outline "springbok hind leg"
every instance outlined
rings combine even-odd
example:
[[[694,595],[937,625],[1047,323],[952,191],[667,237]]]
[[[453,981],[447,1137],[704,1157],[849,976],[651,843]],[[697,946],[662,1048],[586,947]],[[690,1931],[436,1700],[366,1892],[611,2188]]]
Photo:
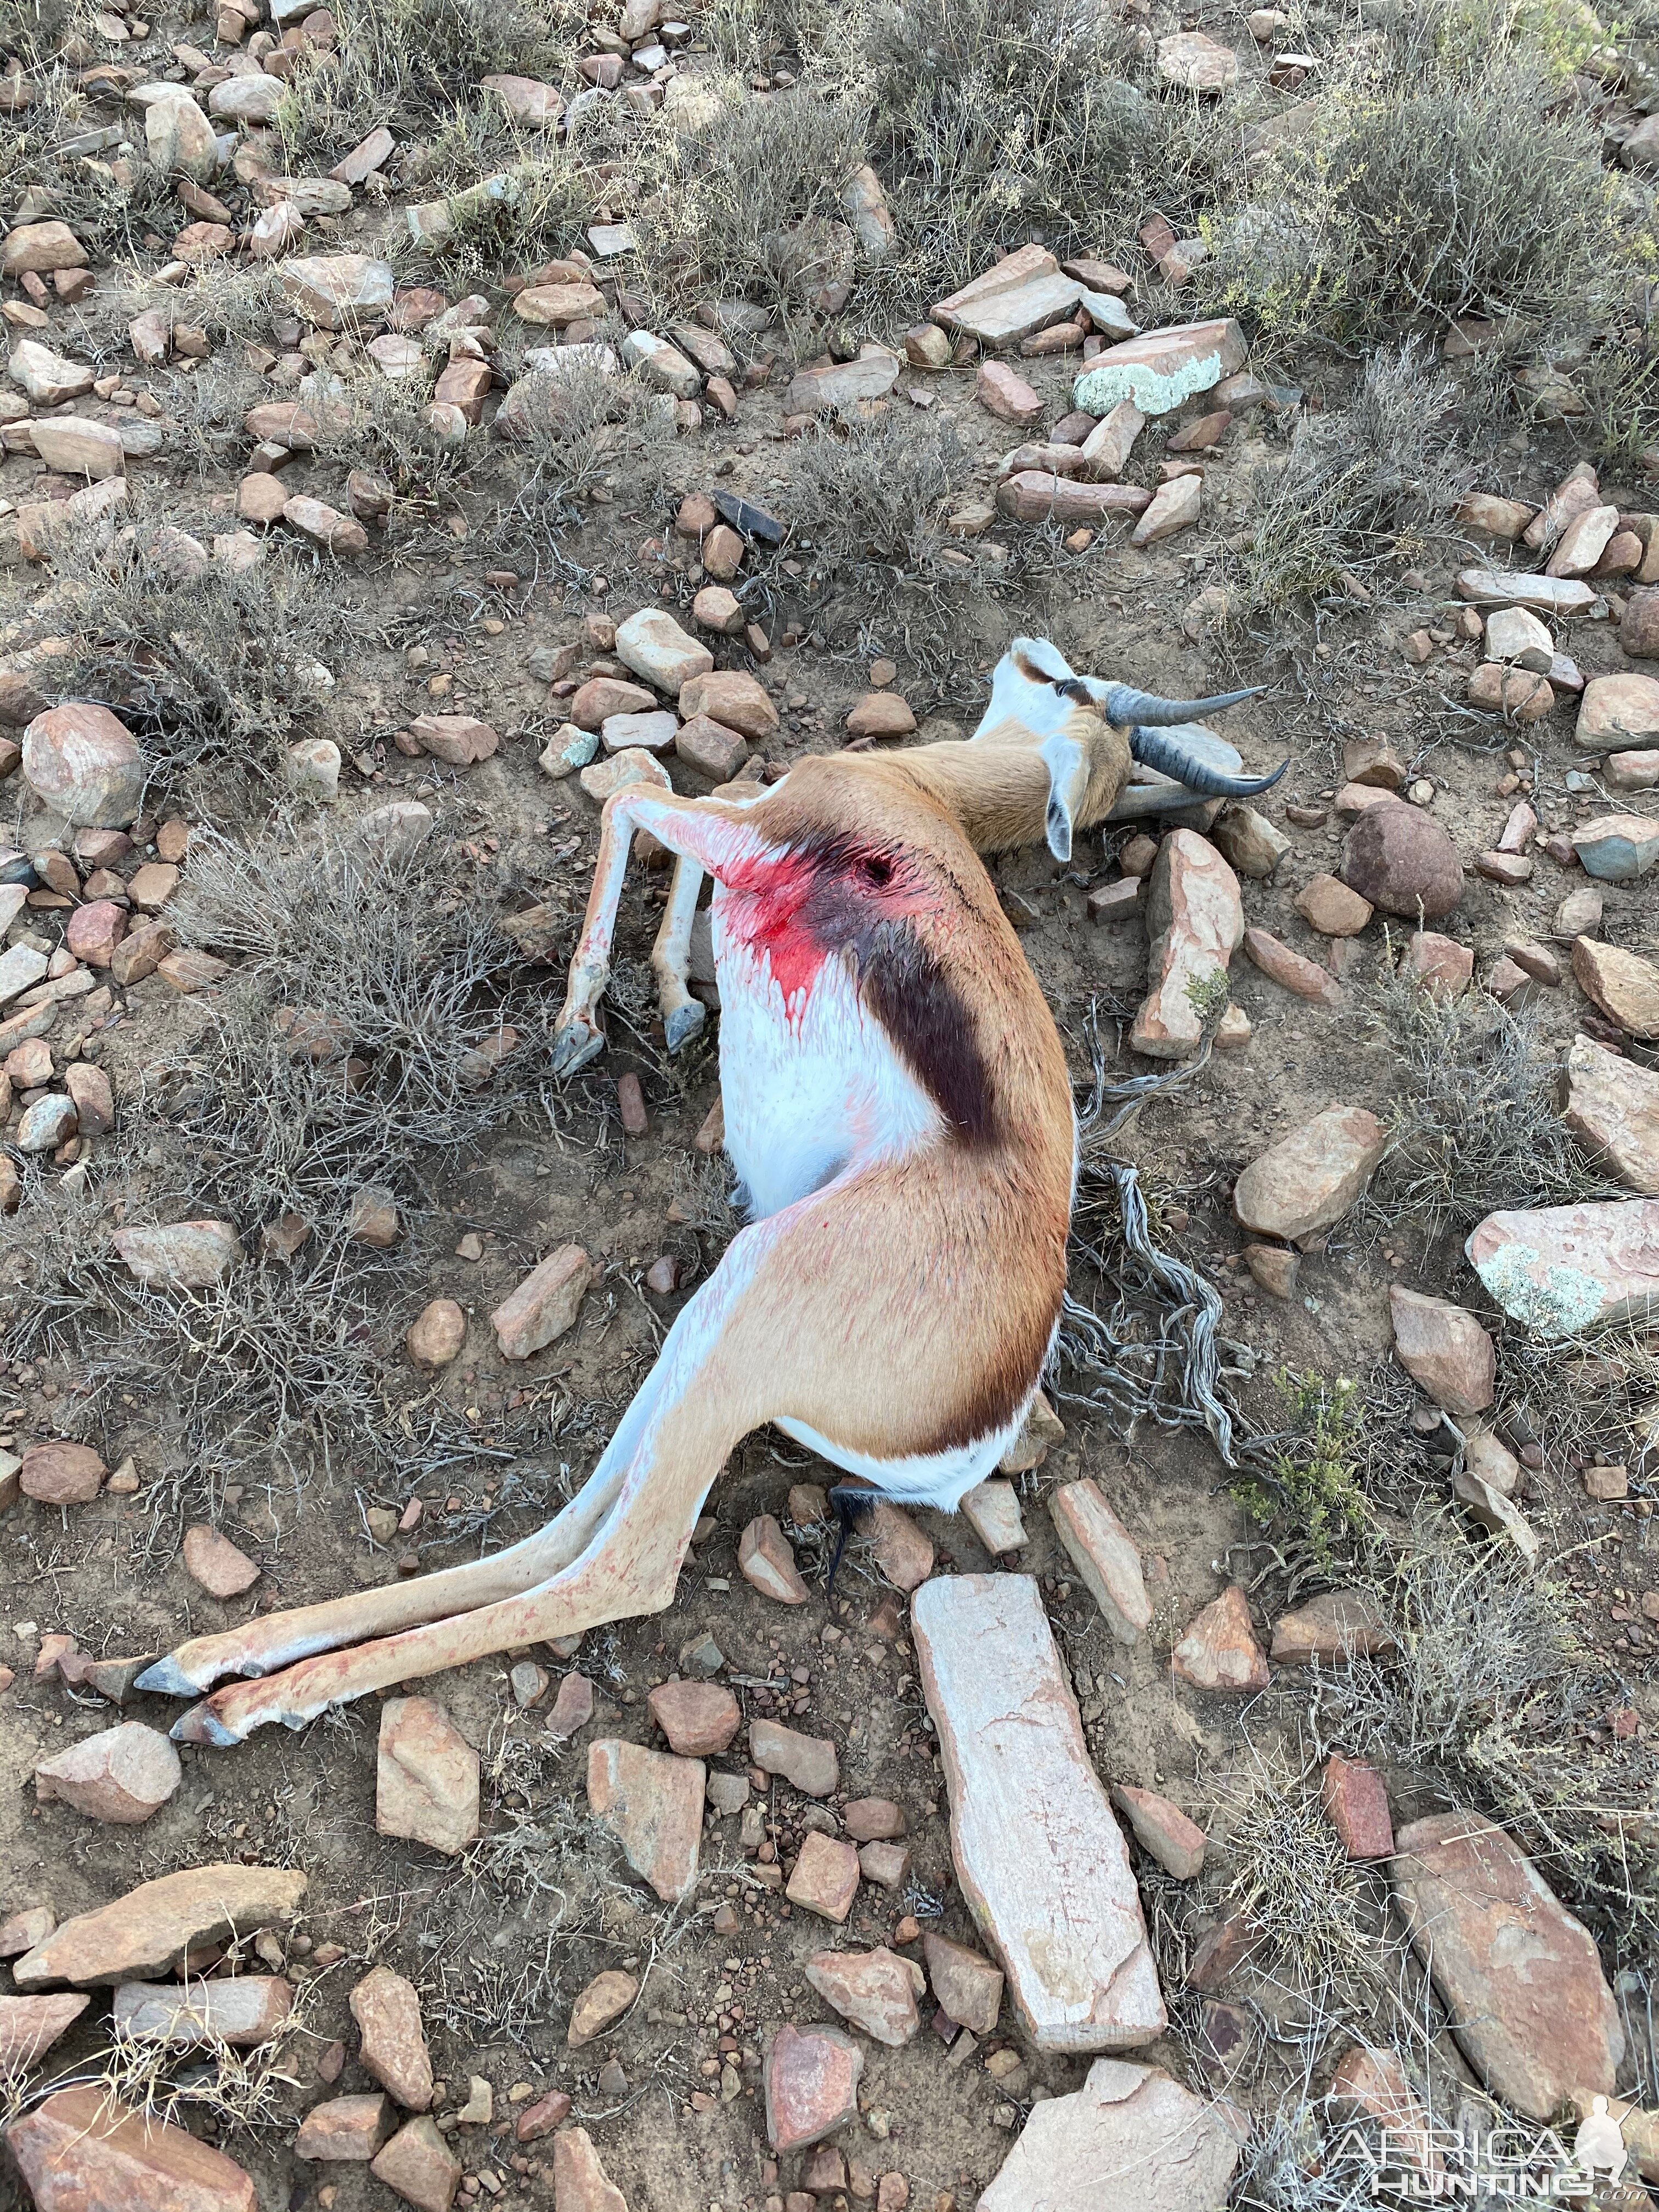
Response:
[[[299,1663],[222,1688],[183,1715],[171,1732],[179,1741],[225,1746],[274,1720],[298,1728],[331,1705],[506,1650],[662,1609],[672,1601],[681,1561],[703,1500],[737,1439],[765,1416],[761,1362],[732,1356],[725,1333],[770,1241],[769,1223],[740,1233],[714,1275],[678,1317],[656,1364],[580,1498],[542,1536],[561,1530],[592,1493],[599,1502],[582,1520],[580,1548],[565,1553],[545,1578],[457,1613],[340,1649],[300,1644]],[[336,1626],[356,1620],[357,1635],[376,1628],[362,1595],[313,1612],[334,1614]],[[306,1617],[292,1614],[255,1626],[276,1630]]]

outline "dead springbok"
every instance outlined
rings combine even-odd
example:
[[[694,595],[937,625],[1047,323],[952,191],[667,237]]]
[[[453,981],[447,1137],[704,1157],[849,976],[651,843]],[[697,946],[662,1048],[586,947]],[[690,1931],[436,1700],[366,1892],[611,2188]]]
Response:
[[[1050,645],[1022,640],[1001,662],[975,738],[899,751],[806,757],[754,797],[692,799],[637,783],[606,802],[592,891],[556,1045],[556,1066],[568,1073],[602,1047],[596,1017],[632,835],[647,830],[679,858],[654,957],[671,1042],[683,1042],[685,957],[701,875],[711,875],[726,1147],[744,1187],[750,1220],[679,1316],[580,1495],[539,1532],[493,1558],[191,1639],[139,1678],[143,1689],[196,1695],[226,1674],[241,1676],[184,1714],[173,1731],[182,1741],[228,1745],[273,1719],[298,1727],[333,1705],[487,1655],[667,1607],[702,1503],[737,1442],[766,1422],[893,1498],[951,1509],[996,1466],[1025,1419],[1052,1344],[1064,1288],[1076,1148],[1071,1083],[1054,1024],[978,854],[1037,842],[1068,859],[1074,833],[1105,817],[1137,757],[1208,793],[1248,793],[1267,785],[1195,766],[1164,729],[1249,695],[1179,703],[1074,675]]]

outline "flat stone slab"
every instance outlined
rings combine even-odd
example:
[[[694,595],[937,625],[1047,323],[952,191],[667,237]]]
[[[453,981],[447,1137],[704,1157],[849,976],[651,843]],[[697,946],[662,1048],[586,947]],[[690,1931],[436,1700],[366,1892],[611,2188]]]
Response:
[[[1560,579],[1541,574],[1469,568],[1458,574],[1457,588],[1461,598],[1476,605],[1496,607],[1518,606],[1562,616],[1584,612],[1598,596],[1591,586],[1576,580]]]
[[[308,1881],[301,1870],[216,1864],[183,1870],[145,1883],[111,1904],[68,1920],[15,1963],[13,1974],[18,1989],[30,1991],[64,1982],[88,1988],[158,1977],[176,1971],[187,1950],[287,1923],[297,1915]]]
[[[1466,1255],[1493,1301],[1510,1317],[1552,1340],[1575,1334],[1605,1322],[1633,1318],[1645,1321],[1659,1306],[1659,1200],[1638,1199],[1492,1213],[1480,1224],[1466,1242]]]
[[[1137,2046],[1161,2034],[1167,2021],[1126,1845],[1085,1742],[1079,1715],[1034,1578],[991,1574],[933,1578],[912,1599],[912,1622],[924,1695],[939,1735],[951,1805],[952,1853],[963,1894],[1006,1971],[1010,1992],[1028,2033],[1040,2050],[1089,2051]]]
[[[1073,407],[1100,418],[1123,400],[1132,400],[1144,416],[1161,416],[1175,410],[1189,397],[1206,392],[1243,367],[1246,356],[1245,340],[1238,322],[1230,318],[1147,331],[1102,351],[1074,382]]]
[[[1536,2121],[1546,2121],[1577,2093],[1611,2094],[1626,2043],[1618,2008],[1589,1931],[1565,1908],[1504,1832],[1472,1812],[1431,1815],[1401,1830],[1390,1872],[1413,1942],[1452,2017],[1453,2033],[1473,2066],[1495,2095]]]
[[[995,2179],[978,2199],[978,2212],[1214,2212],[1227,2201],[1229,2184],[1250,2129],[1248,2116],[1224,2100],[1196,2097],[1161,2070],[1108,2057],[1095,2060],[1080,2090],[1036,2104],[1018,2140]]]

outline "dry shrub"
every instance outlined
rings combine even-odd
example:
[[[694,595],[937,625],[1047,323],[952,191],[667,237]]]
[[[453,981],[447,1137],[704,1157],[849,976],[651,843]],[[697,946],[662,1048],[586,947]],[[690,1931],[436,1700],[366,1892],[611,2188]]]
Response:
[[[1371,355],[1347,407],[1299,421],[1285,459],[1260,466],[1250,484],[1255,516],[1249,537],[1233,551],[1230,573],[1244,612],[1277,617],[1342,588],[1344,574],[1362,576],[1414,552],[1448,526],[1475,472],[1465,453],[1458,388],[1449,376],[1430,368],[1425,349],[1409,342]]]
[[[1312,124],[1251,171],[1248,189],[1218,210],[1205,231],[1216,255],[1200,279],[1212,305],[1238,314],[1261,340],[1291,343],[1315,336],[1346,342],[1376,336],[1403,315],[1484,313],[1510,323],[1516,342],[1567,321],[1594,324],[1634,269],[1634,233],[1626,236],[1594,125],[1564,86],[1582,53],[1554,34],[1551,17],[1528,20],[1509,0],[1436,0],[1400,10],[1328,73]]]
[[[624,497],[630,513],[654,507],[661,499],[677,434],[672,402],[633,374],[609,373],[597,362],[562,363],[557,374],[529,370],[517,382],[513,411],[524,434],[518,441],[520,489],[497,525],[495,542],[501,552],[558,560],[563,536],[581,520],[583,504]]]
[[[691,124],[663,119],[647,134],[639,150],[641,198],[633,221],[639,244],[638,279],[665,307],[680,311],[701,295],[744,298],[788,316],[806,313],[826,282],[852,276],[850,236],[842,222],[839,188],[865,158],[863,105],[819,83],[805,82],[763,101],[745,97],[734,81],[706,79],[715,104],[708,117]]]
[[[1373,1217],[1386,1222],[1410,1215],[1434,1232],[1466,1231],[1492,1211],[1562,1204],[1614,1194],[1614,1188],[1589,1169],[1560,1121],[1556,1104],[1560,1056],[1543,1038],[1536,1012],[1508,1011],[1485,992],[1469,991],[1449,1000],[1428,993],[1408,975],[1384,968],[1370,992],[1367,1012],[1373,1029],[1393,1048],[1399,1088],[1389,1108],[1390,1149],[1365,1202]]]
[[[9,1273],[15,1293],[9,1342],[74,1354],[91,1389],[86,1418],[134,1401],[154,1409],[155,1429],[179,1440],[192,1492],[213,1503],[224,1483],[252,1467],[301,1480],[313,1461],[346,1448],[397,1462],[405,1448],[386,1431],[380,1332],[409,1246],[380,1252],[352,1239],[350,1210],[364,1184],[389,1186],[406,1211],[418,1201],[418,1163],[479,1139],[515,1103],[513,1062],[489,1079],[476,1057],[512,1010],[513,951],[469,884],[451,884],[429,848],[394,860],[354,833],[321,825],[302,840],[279,823],[246,848],[201,830],[170,919],[181,943],[240,958],[234,974],[198,1006],[203,1025],[185,1053],[146,1068],[116,1143],[100,1148],[88,1187],[28,1177]],[[200,1292],[135,1283],[116,1260],[108,1237],[113,1217],[136,1222],[222,1218],[238,1230],[246,1258],[218,1285]],[[261,1231],[285,1215],[298,1215],[310,1232],[292,1261],[262,1252]]]
[[[821,558],[832,565],[878,563],[886,570],[920,575],[933,571],[945,539],[945,520],[971,480],[973,461],[951,422],[926,416],[914,420],[890,410],[878,416],[818,428],[795,448],[789,513],[798,532]]]
[[[163,524],[141,516],[130,543],[106,548],[83,532],[66,541],[52,560],[52,586],[32,612],[38,633],[70,635],[76,642],[73,653],[40,664],[40,678],[56,698],[100,700],[122,716],[139,739],[154,775],[167,781],[205,770],[262,777],[275,769],[283,747],[320,725],[336,667],[362,628],[325,566],[300,549],[270,544],[258,567],[239,571],[216,561],[184,581],[170,562]]]
[[[1659,1762],[1641,1741],[1597,1743],[1593,1727],[1621,1698],[1618,1681],[1576,1632],[1571,1593],[1504,1546],[1473,1541],[1450,1514],[1425,1510],[1377,1583],[1400,1647],[1389,1662],[1360,1657],[1324,1683],[1345,1742],[1437,1776],[1451,1802],[1474,1802],[1510,1830],[1570,1905],[1633,1956],[1648,1955],[1659,1932],[1659,1826],[1652,1814]]]

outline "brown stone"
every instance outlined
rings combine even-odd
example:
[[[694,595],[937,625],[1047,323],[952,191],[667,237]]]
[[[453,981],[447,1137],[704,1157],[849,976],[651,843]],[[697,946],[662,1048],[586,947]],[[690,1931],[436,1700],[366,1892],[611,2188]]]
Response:
[[[1573,1040],[1567,1059],[1568,1091],[1562,1121],[1590,1156],[1627,1188],[1649,1197],[1659,1194],[1659,1075],[1581,1034]]]
[[[1342,880],[1375,908],[1415,921],[1438,921],[1454,910],[1462,896],[1463,872],[1455,848],[1444,830],[1423,810],[1401,800],[1388,800],[1369,808],[1356,820],[1347,836],[1342,869]]]
[[[924,1959],[933,1992],[949,2018],[980,2036],[994,2032],[1000,2009],[1005,1982],[1004,1975],[988,1959],[974,1950],[929,1930],[922,1937]]]
[[[1343,994],[1334,977],[1327,970],[1300,954],[1264,929],[1253,926],[1244,930],[1244,947],[1252,964],[1291,993],[1309,1001],[1334,1007],[1343,1005]]]
[[[614,1968],[599,1973],[578,1994],[572,2006],[566,2040],[568,2048],[576,2049],[595,2040],[625,2014],[639,1995],[640,1983],[632,1974]]]
[[[452,1298],[438,1298],[424,1306],[406,1334],[405,1348],[413,1364],[432,1370],[449,1364],[460,1352],[465,1339],[466,1320],[464,1310]]]
[[[1139,1843],[1158,1864],[1176,1879],[1191,1880],[1202,1870],[1207,1841],[1203,1831],[1170,1801],[1154,1791],[1119,1784],[1112,1790],[1113,1800],[1128,1820]]]
[[[616,1739],[601,1739],[590,1745],[586,1778],[589,1808],[617,1838],[629,1864],[665,1903],[678,1903],[695,1887],[707,1771],[702,1761],[658,1753]]]
[[[990,358],[981,362],[974,393],[980,404],[998,418],[1022,428],[1041,420],[1043,411],[1042,401],[1029,383],[1005,362]]]
[[[369,2171],[418,2212],[449,2212],[462,2178],[463,2168],[429,2116],[424,2114],[407,2123],[374,2158]]]
[[[169,2121],[129,2111],[100,2083],[59,2090],[6,2129],[6,2138],[39,2212],[257,2212],[258,2196],[252,2178],[233,2160]]]
[[[1225,988],[1224,980],[1232,953],[1246,933],[1237,877],[1216,848],[1194,830],[1176,828],[1162,841],[1152,865],[1146,903],[1149,991],[1135,1018],[1129,1041],[1135,1050],[1162,1060],[1187,1058],[1199,1050],[1204,1034],[1205,996]]]
[[[1243,1589],[1234,1583],[1196,1616],[1171,1652],[1171,1667],[1176,1677],[1197,1689],[1238,1695],[1266,1689],[1270,1678],[1268,1666],[1255,1638]]]
[[[857,2115],[857,2088],[863,2065],[863,2051],[852,2038],[841,2030],[815,2025],[805,2028],[787,2024],[779,2028],[764,2057],[763,2087],[768,2139],[775,2151],[785,2154],[817,2142]]]
[[[35,1765],[33,1776],[37,1799],[43,1803],[58,1799],[88,1817],[112,1824],[135,1825],[147,1820],[174,1795],[183,1777],[179,1755],[169,1737],[136,1721],[125,1723],[88,1737]]]
[[[24,1996],[0,1996],[0,2087],[19,2079],[36,2065],[85,2009],[90,1999],[83,1994]]]
[[[793,1553],[775,1517],[763,1514],[746,1524],[739,1541],[738,1564],[743,1577],[761,1594],[785,1605],[805,1604],[810,1594],[796,1567]]]
[[[557,1741],[568,1741],[592,1719],[594,1703],[593,1685],[589,1678],[578,1671],[563,1676],[545,1724],[548,1734]]]
[[[1387,2131],[1391,2151],[1432,2182],[1442,2182],[1446,2170],[1435,2142],[1429,2116],[1412,2090],[1395,2054],[1353,2045],[1345,2052],[1333,2078],[1327,2100],[1338,2117],[1374,2121]]]
[[[392,2108],[384,2094],[347,2096],[328,2100],[313,2108],[303,2121],[294,2145],[294,2154],[303,2160],[368,2162],[374,2158],[384,2144],[396,2123]]]
[[[1049,1498],[1049,1511],[1060,1540],[1117,1641],[1130,1648],[1137,1644],[1151,1623],[1153,1610],[1144,1582],[1139,1553],[1134,1540],[1091,1479],[1060,1486]]]
[[[884,1579],[895,1589],[907,1595],[915,1592],[933,1573],[935,1555],[933,1543],[903,1510],[885,1498],[878,1498],[870,1516],[868,1528],[876,1564]]]
[[[361,2033],[361,2062],[367,2071],[406,2110],[424,2113],[434,2101],[434,2075],[422,2020],[419,1997],[412,1984],[385,1966],[375,1967],[354,1986],[348,2002]]]
[[[1395,1846],[1387,1791],[1381,1777],[1371,1766],[1333,1754],[1327,1761],[1322,1775],[1321,1792],[1323,1807],[1352,1861],[1367,1861],[1392,1857]]]
[[[1539,1875],[1503,1831],[1474,1813],[1446,1813],[1418,1821],[1400,1831],[1390,1874],[1413,1942],[1452,2017],[1453,2035],[1492,2094],[1529,2118],[1544,2122],[1577,2093],[1611,2094],[1626,2043],[1619,2013],[1589,1934],[1558,1901]]]
[[[260,1568],[219,1531],[199,1524],[186,1530],[182,1548],[183,1564],[192,1579],[210,1595],[224,1601],[246,1591],[259,1577]]]
[[[491,1314],[490,1319],[502,1357],[514,1360],[526,1359],[566,1333],[574,1323],[594,1269],[582,1246],[567,1243],[549,1255]]]
[[[19,1480],[22,1494],[42,1503],[58,1504],[87,1503],[97,1496],[109,1472],[97,1453],[88,1447],[64,1442],[53,1442],[28,1447],[22,1454]]]
[[[652,1717],[677,1755],[702,1758],[723,1753],[734,1739],[741,1722],[741,1711],[734,1693],[720,1684],[673,1680],[650,1690],[647,1703]]]
[[[846,1920],[856,1895],[860,1873],[856,1849],[849,1843],[809,1830],[786,1888],[786,1895],[793,1903],[839,1924]]]
[[[921,1968],[883,1946],[867,1952],[823,1951],[808,1959],[805,1966],[805,1979],[838,2014],[877,2041],[891,2048],[901,2048],[913,2039],[921,2024],[916,2002],[927,1986]]]
[[[1397,1651],[1397,1642],[1373,1595],[1364,1590],[1336,1590],[1316,1595],[1297,1609],[1275,1621],[1269,1657],[1275,1662],[1340,1664],[1355,1656],[1390,1656]]]
[[[1369,902],[1334,877],[1322,873],[1314,877],[1296,896],[1296,908],[1310,927],[1323,935],[1341,938],[1358,934],[1370,921],[1373,910]]]
[[[847,1833],[856,1843],[893,1838],[905,1835],[907,1825],[902,1808],[893,1800],[872,1797],[851,1801],[842,1808],[842,1823]]]
[[[763,1771],[781,1774],[803,1794],[822,1798],[833,1793],[838,1784],[838,1760],[835,1745],[830,1740],[806,1735],[773,1720],[757,1719],[751,1723],[749,1733],[750,1759]]]
[[[526,2143],[539,2140],[561,2124],[571,2112],[571,2100],[568,2094],[556,2088],[548,2091],[520,2112],[515,2124],[514,2132],[517,2142]]]
[[[890,691],[876,691],[865,694],[856,702],[847,716],[845,726],[851,738],[895,738],[907,735],[917,728],[914,712],[901,695]]]
[[[1331,1107],[1262,1154],[1241,1174],[1235,1187],[1234,1212],[1243,1226],[1255,1234],[1297,1243],[1310,1237],[1339,1220],[1365,1188],[1387,1148],[1387,1134],[1376,1117],[1364,1109]]]
[[[584,2129],[574,2128],[560,2131],[553,2143],[554,2212],[629,2212],[623,2195],[607,2177],[596,2148]]]
[[[1601,941],[1586,934],[1574,939],[1571,954],[1572,973],[1580,988],[1606,1017],[1641,1042],[1659,1041],[1659,967],[1633,951]]]
[[[683,683],[678,694],[680,714],[688,720],[703,715],[757,742],[771,737],[778,728],[778,715],[771,699],[756,678],[744,672],[714,670],[690,677]]]
[[[1396,1284],[1390,1286],[1389,1303],[1397,1358],[1437,1405],[1462,1419],[1489,1408],[1495,1395],[1495,1348],[1492,1338],[1471,1314],[1449,1302],[1425,1296]]]
[[[458,1729],[444,1707],[433,1699],[416,1698],[388,1698],[382,1705],[376,1770],[376,1827],[380,1834],[407,1838],[453,1856],[465,1850],[479,1833],[480,1767],[477,1753]]]

